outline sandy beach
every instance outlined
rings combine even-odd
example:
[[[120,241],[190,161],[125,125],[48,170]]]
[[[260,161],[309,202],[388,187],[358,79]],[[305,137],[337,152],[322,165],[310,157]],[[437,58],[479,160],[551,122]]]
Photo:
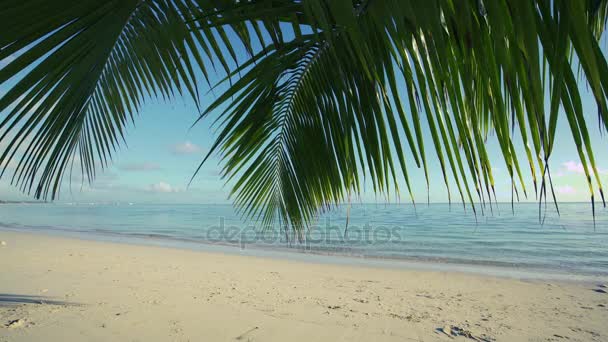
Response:
[[[604,341],[608,339],[608,296],[598,284],[549,281],[527,281],[453,272],[404,270],[325,264],[125,244],[91,241],[37,234],[0,231],[0,264],[0,342],[17,341],[377,341]]]

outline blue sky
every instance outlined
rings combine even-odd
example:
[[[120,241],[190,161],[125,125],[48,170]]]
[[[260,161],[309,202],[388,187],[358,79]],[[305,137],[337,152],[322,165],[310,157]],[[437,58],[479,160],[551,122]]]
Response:
[[[189,203],[229,203],[230,184],[225,185],[220,175],[221,165],[218,155],[208,160],[189,187],[188,182],[214,140],[217,127],[211,127],[212,120],[204,120],[190,129],[198,114],[193,102],[187,96],[168,102],[148,99],[134,125],[128,127],[126,143],[114,156],[110,167],[103,171],[91,185],[83,184],[76,178],[71,186],[64,187],[59,199],[63,202],[120,202]],[[551,164],[557,194],[560,201],[588,201],[589,196],[584,175],[565,117],[560,117],[558,125],[559,140],[556,145]],[[586,114],[589,118],[590,133],[595,144],[596,158],[604,184],[608,184],[608,155],[606,147],[606,138],[601,136],[597,126],[596,106],[589,92],[585,92],[583,97]],[[511,201],[511,185],[495,138],[491,137],[487,145],[494,167],[497,196],[500,201]],[[447,202],[447,196],[438,163],[429,144],[427,151],[431,181],[430,200],[434,202]],[[414,186],[414,196],[418,202],[426,202],[427,195],[423,170],[412,168],[410,172]],[[0,179],[0,199],[17,200],[31,199],[9,184],[9,178]],[[529,193],[533,192],[523,148],[517,143],[522,171],[526,177]],[[360,199],[365,202],[382,202],[396,200],[377,196],[368,188]],[[204,90],[203,105],[210,103],[215,97]],[[0,97],[13,84],[12,80],[0,86]],[[452,200],[459,201],[457,193],[452,192]],[[405,181],[400,181],[400,187],[405,190]],[[0,61],[0,68],[10,61]],[[404,196],[400,201],[409,202],[409,198]],[[5,142],[0,142],[1,149]]]

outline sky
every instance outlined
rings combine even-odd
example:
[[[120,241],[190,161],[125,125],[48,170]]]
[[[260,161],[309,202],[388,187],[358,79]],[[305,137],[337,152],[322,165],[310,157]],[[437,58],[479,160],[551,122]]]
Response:
[[[133,125],[128,126],[125,145],[114,155],[110,166],[98,175],[92,184],[83,184],[77,179],[63,187],[58,202],[122,202],[145,203],[199,203],[218,204],[231,203],[229,196],[231,187],[220,176],[222,165],[219,155],[214,155],[205,163],[190,185],[189,181],[211,146],[216,136],[218,126],[213,126],[211,119],[201,121],[191,128],[198,115],[198,110],[188,95],[169,102],[148,99]],[[551,164],[555,189],[559,201],[589,201],[589,195],[584,174],[565,116],[560,116],[557,134],[559,139],[554,148]],[[601,135],[597,126],[596,105],[589,92],[585,90],[583,98],[586,114],[589,118],[590,134],[595,147],[596,159],[604,185],[608,184],[608,159],[607,138]],[[495,136],[490,136],[487,146],[492,161],[498,201],[511,201],[511,184]],[[447,202],[447,195],[438,163],[429,146],[427,154],[431,181],[429,196],[430,202]],[[426,202],[427,195],[423,169],[411,168],[410,173],[414,195],[418,202]],[[0,179],[0,200],[33,200],[10,184],[10,178],[6,177]],[[533,193],[530,174],[523,148],[516,137],[516,145],[529,192]],[[359,200],[363,202],[395,202],[399,199],[376,196],[366,184],[364,192]],[[217,94],[202,90],[203,105],[211,103]],[[15,79],[0,85],[0,97],[15,83]],[[0,62],[0,69],[11,61],[10,57]],[[453,201],[458,201],[458,194],[452,192]],[[400,180],[400,188],[406,190],[405,182]],[[409,202],[409,198],[402,196],[400,202]],[[0,152],[7,143],[0,141]],[[423,127],[426,136],[430,135],[428,129]],[[0,114],[0,118],[6,115],[6,111]],[[220,79],[218,74],[212,82]],[[527,200],[534,200],[533,195]]]

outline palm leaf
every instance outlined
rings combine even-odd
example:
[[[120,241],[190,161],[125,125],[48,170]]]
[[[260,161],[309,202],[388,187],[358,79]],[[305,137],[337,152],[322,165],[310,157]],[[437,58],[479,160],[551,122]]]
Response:
[[[62,1],[52,6],[41,0],[9,1],[1,16],[0,61],[22,51],[21,55],[0,70],[0,82],[17,80],[0,100],[0,110],[5,114],[0,125],[0,141],[8,141],[8,147],[0,157],[1,166],[16,155],[21,157],[12,182],[38,197],[56,196],[62,176],[78,152],[82,171],[92,180],[97,164],[105,165],[123,139],[125,128],[148,98],[189,95],[204,109],[200,119],[218,111],[220,132],[210,153],[219,152],[224,160],[223,176],[234,181],[232,196],[245,217],[259,218],[266,226],[279,222],[300,232],[322,211],[360,194],[366,182],[379,194],[400,197],[399,181],[404,178],[410,199],[414,202],[410,172],[413,166],[423,169],[430,188],[428,152],[436,154],[449,198],[456,190],[461,201],[475,212],[492,210],[496,196],[491,161],[486,145],[489,134],[495,134],[516,195],[528,196],[518,156],[525,155],[539,203],[553,192],[549,162],[555,143],[558,118],[566,116],[585,171],[593,204],[596,186],[603,200],[603,193],[581,100],[581,85],[587,84],[598,106],[598,115],[602,129],[608,128],[608,65],[599,44],[608,16],[608,1],[528,0],[280,0],[232,1],[228,0]],[[209,69],[219,64],[226,73],[227,90],[211,103],[201,104],[198,99],[200,74],[210,84]],[[521,152],[515,148],[518,138],[525,144]],[[242,47],[248,56],[238,55]]]
[[[370,178],[375,192],[399,194],[397,177],[404,177],[411,196],[408,159],[426,167],[425,140],[418,121],[425,119],[449,196],[449,185],[453,180],[463,203],[468,202],[476,212],[478,200],[483,213],[496,197],[491,162],[485,143],[490,130],[495,134],[511,179],[514,194],[527,193],[514,141],[516,125],[524,146],[538,201],[542,200],[551,186],[548,165],[555,140],[555,126],[560,113],[572,118],[571,126],[587,175],[595,174],[597,188],[602,192],[581,105],[578,85],[573,82],[573,52],[582,63],[584,74],[593,73],[589,81],[596,83],[594,94],[599,104],[606,100],[599,69],[607,64],[597,44],[605,23],[606,2],[580,3],[580,18],[566,18],[572,6],[566,1],[423,1],[363,1],[305,1],[304,19],[298,22],[312,26],[313,36],[296,37],[280,49],[273,49],[255,67],[238,69],[245,75],[210,106],[203,116],[226,103],[223,130],[216,144],[226,163],[224,174],[229,179],[238,178],[232,194],[245,216],[262,217],[266,224],[274,223],[276,218],[298,230],[312,221],[320,209],[345,201],[352,192],[359,194],[361,177]],[[583,32],[590,47],[586,55],[570,48]],[[551,92],[549,110],[544,106],[547,92]],[[571,96],[575,97],[579,106],[569,105]],[[408,146],[411,153],[407,158],[403,144]],[[411,126],[416,127],[417,138],[413,137]],[[475,189],[477,201],[472,197],[471,186]],[[527,141],[533,141],[533,152],[528,146]],[[594,186],[588,177],[591,194]],[[535,186],[539,175],[540,187]]]
[[[195,29],[194,18],[201,18],[203,11],[215,14],[218,10],[207,2],[162,0],[148,1],[97,0],[49,2],[32,0],[30,1],[5,1],[0,18],[3,33],[0,39],[0,60],[15,59],[0,70],[0,83],[13,82],[10,89],[0,100],[0,111],[4,114],[0,123],[0,140],[9,142],[0,157],[0,163],[18,156],[19,162],[11,180],[24,191],[38,197],[53,197],[58,193],[62,174],[74,160],[73,155],[79,154],[81,171],[89,180],[93,179],[97,167],[107,165],[113,152],[124,139],[125,128],[147,99],[156,98],[168,100],[178,96],[191,96],[199,106],[198,84],[199,71],[208,80],[209,61],[219,62],[227,72],[230,64],[223,52],[231,49],[229,41],[216,38],[225,36],[225,29],[221,26],[211,29],[213,16],[209,19],[205,30]]]

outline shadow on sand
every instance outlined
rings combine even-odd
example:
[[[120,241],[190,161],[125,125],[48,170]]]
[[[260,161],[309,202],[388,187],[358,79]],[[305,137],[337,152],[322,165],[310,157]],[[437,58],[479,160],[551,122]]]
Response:
[[[37,296],[13,294],[0,293],[0,307],[14,306],[24,304],[35,304],[58,305],[67,305],[71,306],[80,304],[70,302],[55,300],[51,297]]]

